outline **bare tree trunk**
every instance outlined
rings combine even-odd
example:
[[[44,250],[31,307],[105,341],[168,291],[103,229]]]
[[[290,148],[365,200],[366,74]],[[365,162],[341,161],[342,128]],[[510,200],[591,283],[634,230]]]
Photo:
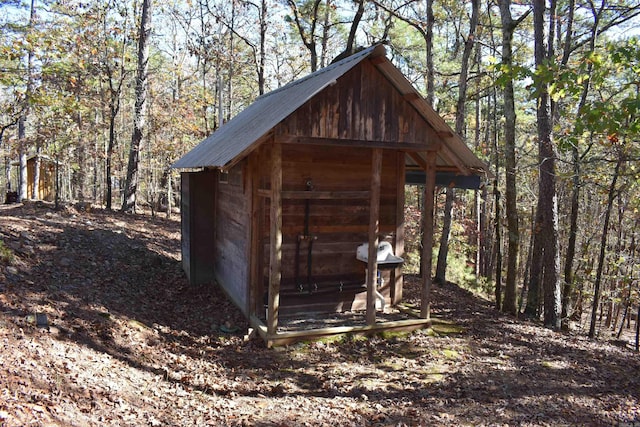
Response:
[[[200,32],[199,36],[200,42],[199,48],[200,52],[198,59],[199,64],[201,68],[200,80],[202,84],[202,99],[207,99],[207,82],[209,57],[206,51],[206,38],[208,34],[204,16],[205,10],[205,5],[200,0],[198,3],[200,23]],[[211,106],[203,102],[201,109],[202,119],[204,127],[204,135],[208,136],[211,132],[210,129],[207,111]],[[216,127],[214,122],[214,128]]]
[[[434,281],[437,283],[444,284],[446,283],[446,273],[449,243],[450,234],[452,222],[452,213],[455,195],[455,191],[454,188],[447,188],[445,191],[445,203],[443,211],[443,221],[440,239],[440,242],[437,259],[436,274]]]
[[[475,246],[474,258],[475,270],[474,272],[477,278],[481,276],[481,249],[484,244],[483,234],[483,230],[485,207],[485,200],[481,198],[481,193],[484,189],[474,192],[474,209],[475,231],[474,239],[469,242]],[[480,86],[480,79],[476,79],[475,89],[478,94],[476,98],[474,116],[475,114],[474,141],[474,146],[477,153],[480,148],[481,130],[481,105]],[[481,50],[479,46],[476,47],[476,72],[480,74]]]
[[[11,183],[11,164],[9,156],[7,156],[9,155],[5,156],[5,163],[4,168],[6,183],[6,191],[9,192],[12,190]]]
[[[23,113],[20,117],[18,123],[18,143],[19,167],[18,201],[28,198],[27,189],[27,158],[26,135],[26,123],[29,110],[29,105],[32,89],[33,78],[32,77],[32,68],[34,52],[32,47],[29,47],[27,58],[27,79],[25,99],[26,106],[23,110]],[[31,0],[29,26],[29,32],[31,32],[34,24],[36,11],[35,6],[35,0]]]
[[[459,78],[458,94],[455,129],[457,134],[463,136],[464,130],[466,111],[467,79],[469,67],[469,63],[475,40],[477,24],[479,17],[479,0],[471,0],[472,12],[469,27],[469,33],[466,39],[462,57],[461,70]],[[436,271],[436,281],[440,283],[446,283],[446,273],[450,234],[452,218],[452,210],[455,199],[455,192],[453,188],[447,188],[445,206],[443,214],[443,227],[441,236]]]
[[[106,169],[105,173],[106,177],[106,210],[112,210],[112,190],[113,186],[112,175],[112,161],[115,142],[115,121],[117,113],[116,107],[112,104],[110,105],[109,126],[109,137],[106,155]]]
[[[616,185],[622,161],[622,153],[619,153],[619,157],[615,167],[611,183],[609,187],[607,204],[601,238],[598,264],[594,286],[594,294],[589,333],[588,334],[589,338],[594,338],[596,331],[596,324],[597,310],[600,300],[600,292],[606,252],[607,238],[607,234],[609,226],[611,211],[615,197]]]
[[[11,183],[11,163],[9,155],[10,151],[8,146],[5,152],[4,159],[4,176],[6,181],[5,186],[6,191],[9,192],[12,190]],[[0,148],[2,144],[4,133],[8,128],[16,124],[17,120],[16,122],[0,127]]]
[[[18,122],[18,146],[19,164],[18,187],[18,201],[22,201],[28,197],[27,192],[27,163],[26,140],[25,142],[26,134],[25,125],[27,112],[25,112],[23,116],[21,116]]]
[[[259,94],[261,95],[265,93],[265,66],[266,50],[265,46],[267,27],[267,0],[262,0],[260,10],[260,49],[258,63],[258,78]]]
[[[495,207],[496,220],[495,224],[496,256],[495,294],[495,307],[497,310],[501,310],[502,304],[502,237],[500,215],[500,192],[498,187],[497,178],[494,183]]]
[[[636,354],[640,349],[640,304],[638,304],[638,311],[636,314]]]
[[[173,171],[169,170],[167,180],[167,211],[166,216],[170,219],[172,215],[173,200],[173,191],[172,172]]]
[[[547,327],[559,329],[561,317],[561,302],[559,276],[560,265],[558,243],[558,211],[556,190],[555,165],[556,154],[554,142],[552,136],[552,129],[548,83],[542,81],[538,82],[537,108],[537,124],[539,159],[539,209],[538,214],[542,219],[542,233],[537,236],[542,238],[544,250],[543,255],[544,322]],[[550,56],[545,47],[545,0],[533,0],[535,51],[535,61],[537,69],[543,67]]]
[[[135,212],[137,191],[139,182],[139,153],[145,125],[145,113],[148,78],[149,38],[151,31],[151,4],[152,0],[143,0],[141,20],[139,29],[138,52],[135,107],[134,126],[130,148],[124,197],[122,207],[122,211],[127,212]]]
[[[565,256],[564,277],[564,281],[562,301],[562,328],[568,328],[568,321],[571,316],[573,311],[574,291],[573,263],[575,256],[577,234],[580,190],[580,158],[577,146],[573,146],[572,151],[573,170],[570,221],[569,237]]]
[[[322,0],[313,0],[310,17],[311,19],[311,27],[308,33],[305,31],[303,23],[301,21],[301,13],[295,0],[287,0],[288,3],[294,15],[294,21],[298,30],[299,34],[304,45],[310,53],[310,61],[311,71],[313,72],[317,70],[318,62],[318,58],[315,32],[318,20],[319,8]]]
[[[518,211],[517,206],[516,173],[515,135],[516,119],[513,81],[510,77],[504,87],[503,92],[505,123],[505,175],[506,191],[505,195],[508,238],[507,273],[504,304],[501,310],[516,316],[518,312],[517,303],[517,264],[520,240]],[[513,67],[512,48],[513,33],[518,23],[512,19],[510,8],[512,0],[500,0],[500,7],[502,30],[502,64],[509,70]]]
[[[581,161],[578,146],[574,144],[572,151],[573,172],[569,237],[565,256],[564,279],[562,302],[562,328],[568,328],[568,322],[572,314],[575,298],[573,268],[573,264],[575,256],[576,240],[578,228],[579,201],[581,182]],[[571,32],[573,21],[573,16],[574,0],[571,0],[568,6],[569,10],[567,24],[566,36],[562,61],[562,65],[567,65],[571,49]],[[587,66],[587,74],[588,78],[584,80],[581,98],[577,108],[578,113],[581,111],[586,103],[588,94],[590,89],[590,77],[592,73],[593,65],[590,61]],[[593,3],[591,3],[594,20],[594,24],[591,30],[591,35],[589,43],[590,51],[594,50],[599,27],[600,13],[593,8]]]
[[[98,199],[99,179],[99,170],[100,166],[99,161],[99,134],[97,131],[94,136],[93,147],[93,167],[92,188],[93,186],[92,195],[93,203],[96,204],[100,203]],[[94,118],[94,124],[95,128],[98,128],[99,116],[98,110],[96,108]]]
[[[433,29],[435,22],[435,16],[433,10],[433,0],[426,0],[426,21],[427,19],[426,31],[424,37],[426,44],[426,51],[427,93],[426,101],[435,108],[435,70],[433,58]]]

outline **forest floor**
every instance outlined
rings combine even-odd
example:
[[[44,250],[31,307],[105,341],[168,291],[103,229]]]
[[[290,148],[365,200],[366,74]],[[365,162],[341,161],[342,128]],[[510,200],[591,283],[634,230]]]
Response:
[[[230,425],[259,426],[577,425],[640,425],[640,356],[629,347],[586,338],[579,333],[557,333],[533,323],[498,314],[489,304],[452,284],[434,287],[434,315],[453,324],[448,328],[372,337],[350,336],[267,350],[261,341],[243,339],[248,327],[242,315],[216,287],[190,288],[180,267],[180,220],[96,211],[54,210],[43,204],[0,206],[0,277],[0,426],[48,425],[77,426],[103,425],[160,426]],[[418,279],[406,277],[408,299],[418,292]]]

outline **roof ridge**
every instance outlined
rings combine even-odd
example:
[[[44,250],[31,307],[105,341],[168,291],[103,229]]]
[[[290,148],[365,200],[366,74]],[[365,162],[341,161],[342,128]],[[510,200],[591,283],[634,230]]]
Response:
[[[368,56],[378,47],[383,45],[377,43],[363,50],[338,61],[322,68],[301,78],[294,80],[284,85],[256,98],[255,101],[266,98],[272,95],[303,83],[308,80],[333,70],[350,62],[355,61],[359,61]]]

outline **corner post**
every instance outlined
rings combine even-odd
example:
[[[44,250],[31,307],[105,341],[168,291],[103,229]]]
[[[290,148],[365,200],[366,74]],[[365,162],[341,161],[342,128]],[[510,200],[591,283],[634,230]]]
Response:
[[[378,234],[379,230],[379,210],[382,161],[382,149],[378,148],[372,150],[372,170],[370,200],[370,212],[368,238],[368,248],[367,285],[367,293],[366,316],[367,324],[372,325],[376,323],[375,291],[376,291],[377,263]]]
[[[269,275],[268,312],[267,313],[267,332],[269,336],[275,335],[277,330],[278,321],[281,274],[282,248],[282,201],[281,197],[282,187],[282,150],[280,144],[274,143],[272,148],[270,177],[271,183],[270,228],[270,252]]]
[[[422,257],[424,265],[424,274],[421,292],[421,302],[420,317],[426,319],[430,319],[430,296],[432,284],[432,265],[433,261],[432,257],[434,224],[434,204],[436,173],[436,161],[437,151],[431,150],[426,152],[426,179],[424,191],[424,211],[422,215],[423,221],[423,233],[422,240],[423,248]]]
[[[405,201],[405,152],[401,151],[397,153],[396,166],[396,209],[394,245],[394,254],[400,257],[404,257],[404,227],[405,219],[404,215]],[[398,303],[402,300],[403,282],[402,266],[398,266],[396,269],[392,270],[391,279],[392,286],[390,290],[391,294],[391,304],[394,305]]]

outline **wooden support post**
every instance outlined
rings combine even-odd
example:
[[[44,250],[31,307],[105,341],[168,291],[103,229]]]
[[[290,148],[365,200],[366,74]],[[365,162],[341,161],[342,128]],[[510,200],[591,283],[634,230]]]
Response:
[[[433,243],[434,221],[434,202],[435,190],[436,168],[436,161],[437,151],[428,151],[427,154],[425,175],[426,173],[426,179],[424,191],[424,210],[422,214],[423,222],[423,234],[422,238],[423,248],[422,256],[424,265],[423,283],[421,293],[421,304],[420,317],[426,319],[430,319],[430,295],[432,283],[432,255]]]
[[[367,285],[367,293],[366,316],[367,324],[372,325],[376,323],[376,314],[375,297],[377,273],[377,256],[379,223],[379,215],[380,193],[382,162],[382,150],[377,148],[372,150],[372,169],[370,199],[370,213],[368,237],[368,242],[369,246],[368,250]]]
[[[277,330],[278,320],[281,273],[282,249],[282,201],[281,197],[282,185],[282,168],[281,145],[274,143],[271,154],[271,193],[270,216],[270,250],[269,281],[268,307],[267,318],[267,331],[270,336],[275,334]]]
[[[405,196],[405,152],[398,152],[396,162],[396,212],[394,246],[394,255],[401,257],[404,255],[404,218]],[[403,282],[402,265],[392,271],[390,292],[391,302],[392,305],[399,303],[402,299]]]

